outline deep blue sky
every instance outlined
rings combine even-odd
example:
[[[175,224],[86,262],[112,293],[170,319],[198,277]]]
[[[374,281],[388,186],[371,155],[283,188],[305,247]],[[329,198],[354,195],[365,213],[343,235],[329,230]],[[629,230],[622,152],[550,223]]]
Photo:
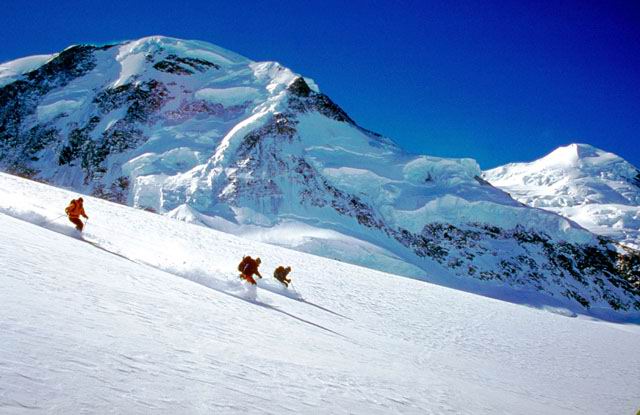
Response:
[[[474,157],[484,169],[511,161],[524,161],[538,158],[560,145],[576,141],[588,143],[619,154],[640,168],[640,6],[638,1],[594,1],[502,2],[489,0],[467,1],[264,1],[256,2],[203,0],[138,2],[114,0],[101,2],[73,0],[46,1],[3,0],[0,16],[0,62],[28,55],[56,52],[71,44],[130,39],[156,34],[209,41],[255,60],[277,60],[297,72],[312,78],[362,126],[391,137],[411,152],[452,157]]]

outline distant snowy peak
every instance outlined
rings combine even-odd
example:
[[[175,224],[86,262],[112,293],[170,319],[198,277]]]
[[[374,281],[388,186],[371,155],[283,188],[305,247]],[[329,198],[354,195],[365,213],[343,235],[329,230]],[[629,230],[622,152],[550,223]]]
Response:
[[[568,174],[572,172],[615,174],[621,177],[630,178],[635,178],[638,172],[636,168],[617,155],[597,148],[587,144],[578,144],[574,143],[563,147],[559,147],[547,155],[537,160],[527,163],[510,163],[500,167],[486,171],[484,175],[496,178],[515,177],[527,173],[537,173],[541,171],[557,171],[561,170]]]
[[[538,207],[558,213],[573,220],[594,233],[611,237],[636,248],[640,246],[640,171],[633,165],[616,155],[585,144],[572,144],[565,147],[560,147],[541,159],[528,163],[513,163],[483,172],[483,177],[492,184],[506,191],[519,201],[534,207]]]
[[[140,53],[152,53],[163,52],[196,59],[203,59],[220,65],[247,64],[253,62],[249,59],[231,51],[210,43],[196,40],[186,40],[162,36],[150,36],[136,40],[124,42],[120,48],[119,60],[129,55]]]
[[[574,143],[567,146],[560,147],[555,150],[535,163],[541,166],[546,166],[550,167],[557,166],[565,166],[580,167],[588,165],[599,165],[604,164],[613,159],[620,159],[615,155],[604,151],[587,144]]]
[[[549,195],[555,194],[561,197],[572,195],[571,199],[558,200],[560,206],[607,202],[635,205],[640,205],[640,170],[623,159],[616,155],[586,144],[572,144],[559,148],[542,158],[529,163],[513,163],[485,171],[482,176],[495,186],[506,188],[519,194],[519,189]],[[591,191],[580,191],[588,188]]]

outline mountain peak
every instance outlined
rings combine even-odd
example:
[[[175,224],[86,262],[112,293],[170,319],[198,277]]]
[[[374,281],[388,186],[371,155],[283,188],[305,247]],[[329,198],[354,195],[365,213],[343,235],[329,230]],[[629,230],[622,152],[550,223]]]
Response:
[[[121,56],[124,55],[140,53],[154,54],[160,52],[164,52],[182,57],[203,59],[218,64],[247,64],[252,62],[250,59],[211,43],[197,40],[187,40],[157,35],[153,35],[135,40],[131,40],[121,43],[120,50]]]
[[[541,166],[547,167],[576,166],[587,159],[592,158],[597,158],[603,156],[611,156],[618,157],[610,153],[608,153],[593,146],[581,143],[573,143],[566,146],[558,147],[550,153],[542,158],[533,162]]]
[[[573,143],[566,146],[576,153],[578,158],[597,157],[600,153],[604,153],[604,151],[593,146],[588,144],[582,143]]]
[[[546,156],[530,163],[513,163],[483,172],[483,177],[492,184],[510,193],[513,198],[528,205],[552,211],[569,218],[595,233],[612,237],[632,247],[640,247],[640,220],[640,171],[635,167],[617,155],[586,144],[575,143],[558,148]]]
[[[575,179],[589,177],[595,179],[600,178],[609,180],[634,181],[638,173],[638,169],[616,154],[608,152],[588,144],[578,143],[574,143],[557,148],[545,156],[531,162],[512,163],[485,171],[483,176],[493,183],[505,184],[505,180],[520,182],[523,178],[530,181],[534,176],[537,182],[544,178],[539,184],[546,184],[557,183],[568,177]]]

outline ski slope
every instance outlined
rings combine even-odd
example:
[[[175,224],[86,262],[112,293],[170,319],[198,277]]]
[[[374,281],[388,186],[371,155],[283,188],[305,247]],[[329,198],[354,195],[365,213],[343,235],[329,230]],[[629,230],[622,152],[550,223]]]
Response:
[[[640,404],[639,327],[565,316],[492,299],[252,241],[86,196],[85,205],[90,220],[81,238],[65,220],[56,218],[74,193],[0,173],[0,308],[0,413],[215,413],[496,414],[632,414]],[[237,281],[235,267],[243,254],[260,255],[264,278],[255,292]],[[278,264],[292,265],[295,291],[282,290],[269,275]]]

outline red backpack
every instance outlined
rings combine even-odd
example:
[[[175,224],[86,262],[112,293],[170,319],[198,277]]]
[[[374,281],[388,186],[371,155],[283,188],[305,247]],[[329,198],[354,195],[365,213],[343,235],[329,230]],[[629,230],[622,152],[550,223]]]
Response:
[[[239,264],[238,267],[238,271],[240,272],[244,272],[245,268],[251,259],[251,257],[249,256],[244,256],[242,260]]]

